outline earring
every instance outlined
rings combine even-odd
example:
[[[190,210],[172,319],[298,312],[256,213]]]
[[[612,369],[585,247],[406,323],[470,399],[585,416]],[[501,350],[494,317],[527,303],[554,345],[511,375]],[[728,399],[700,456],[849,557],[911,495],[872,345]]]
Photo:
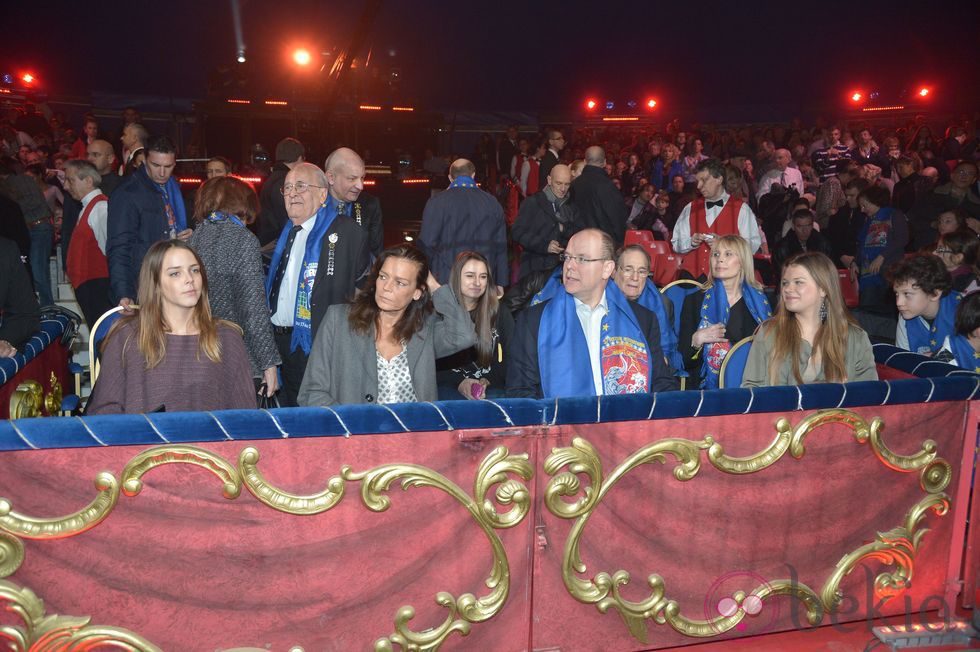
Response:
[[[822,298],[821,305],[819,311],[819,318],[821,323],[825,323],[828,315],[828,312],[826,298]]]

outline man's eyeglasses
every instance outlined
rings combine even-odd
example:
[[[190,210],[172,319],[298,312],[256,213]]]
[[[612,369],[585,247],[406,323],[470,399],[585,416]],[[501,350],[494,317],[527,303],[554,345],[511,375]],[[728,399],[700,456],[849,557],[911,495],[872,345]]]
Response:
[[[650,269],[641,267],[639,268],[635,268],[631,266],[625,266],[627,267],[620,266],[619,269],[627,276],[631,277],[635,276],[646,277],[650,274]]]
[[[290,183],[284,184],[281,190],[281,194],[285,196],[291,193],[295,190],[296,194],[301,194],[305,192],[310,188],[323,188],[325,187],[307,183],[302,181],[299,181],[294,184]]]
[[[573,261],[578,264],[581,265],[585,263],[598,262],[604,261],[609,259],[599,258],[587,258],[583,256],[579,255],[575,256],[563,253],[559,255],[559,259],[564,263],[565,262]]]
[[[934,251],[934,253],[938,255],[945,254],[951,254],[952,252],[953,251],[949,248],[945,247],[937,247]]]

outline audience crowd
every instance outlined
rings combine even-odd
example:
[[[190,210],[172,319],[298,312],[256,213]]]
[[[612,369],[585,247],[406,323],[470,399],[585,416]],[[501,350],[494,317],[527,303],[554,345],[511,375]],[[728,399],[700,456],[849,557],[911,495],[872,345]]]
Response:
[[[980,191],[976,126],[964,119],[938,135],[921,116],[902,124],[791,124],[732,128],[670,122],[663,128],[551,128],[532,134],[511,126],[495,140],[484,134],[471,154],[442,157],[427,149],[419,172],[434,179],[416,242],[383,243],[382,203],[364,189],[365,161],[355,150],[341,147],[318,165],[297,138],[282,138],[258,193],[229,158],[214,156],[201,165],[204,182],[192,197],[176,182],[177,148],[169,137],[149,133],[136,109],[127,109],[113,136],[90,114],[75,132],[60,116],[45,117],[31,104],[0,120],[0,270],[0,356],[14,355],[36,326],[40,310],[54,303],[50,258],[59,241],[66,273],[88,326],[116,305],[122,312],[102,344],[101,369],[87,413],[201,410],[250,407],[275,401],[284,406],[612,394],[725,387],[724,363],[732,348],[752,338],[741,384],[759,386],[877,379],[870,343],[882,341],[970,369],[980,370]]]

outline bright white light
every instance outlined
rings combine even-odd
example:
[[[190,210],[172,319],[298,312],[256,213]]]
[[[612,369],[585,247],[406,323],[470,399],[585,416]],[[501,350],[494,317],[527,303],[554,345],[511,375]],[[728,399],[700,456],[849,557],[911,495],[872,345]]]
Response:
[[[246,62],[246,58],[244,52],[240,52],[237,57],[237,61],[240,63],[244,63]]]

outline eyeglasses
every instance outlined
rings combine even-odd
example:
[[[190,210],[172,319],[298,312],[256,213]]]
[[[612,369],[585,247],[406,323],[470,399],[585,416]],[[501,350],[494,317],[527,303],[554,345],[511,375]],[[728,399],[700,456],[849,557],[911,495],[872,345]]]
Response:
[[[565,140],[563,136],[559,136],[549,139],[552,141],[563,141]]]
[[[604,261],[609,259],[601,258],[587,258],[583,256],[579,255],[575,256],[564,253],[559,255],[559,259],[563,262],[567,262],[572,261],[580,265],[585,263],[598,262]]]
[[[302,181],[299,181],[294,184],[290,183],[284,184],[281,190],[281,194],[285,196],[291,193],[295,190],[296,194],[301,194],[305,192],[310,188],[323,188],[325,187],[307,183]]]
[[[952,252],[953,251],[949,248],[945,247],[937,247],[934,251],[934,253],[938,255],[945,254],[951,254]]]
[[[637,275],[641,277],[646,277],[650,274],[650,269],[641,267],[639,268],[635,268],[631,266],[625,266],[627,267],[620,266],[619,269],[626,275],[632,277]]]

